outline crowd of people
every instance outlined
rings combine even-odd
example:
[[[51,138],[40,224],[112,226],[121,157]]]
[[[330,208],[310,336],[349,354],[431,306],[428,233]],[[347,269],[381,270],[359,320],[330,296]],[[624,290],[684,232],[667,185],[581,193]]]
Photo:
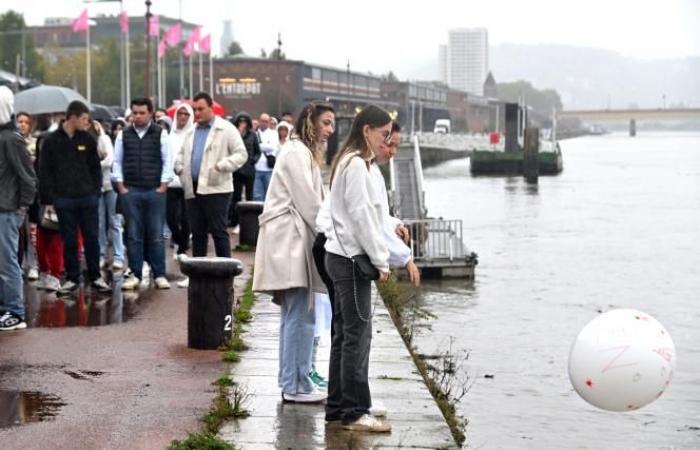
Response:
[[[326,143],[335,130],[335,111],[331,104],[316,101],[305,105],[296,120],[287,112],[278,119],[264,113],[256,119],[243,111],[229,120],[214,115],[212,96],[203,92],[176,106],[172,119],[145,98],[133,98],[127,116],[105,125],[90,119],[90,109],[79,101],[71,102],[64,114],[56,114],[46,130],[36,126],[32,115],[14,111],[12,91],[0,87],[0,253],[0,331],[26,328],[22,295],[22,274],[38,288],[68,295],[83,285],[102,292],[112,291],[111,277],[102,277],[103,270],[125,271],[121,289],[138,289],[149,273],[157,289],[171,288],[166,275],[166,229],[176,258],[207,256],[208,238],[212,236],[216,257],[231,257],[229,228],[238,229],[237,203],[243,199],[264,201],[256,250],[253,290],[270,294],[280,307],[279,358],[278,380],[283,402],[325,403],[326,421],[341,421],[346,429],[382,432],[391,431],[380,406],[373,404],[368,383],[368,368],[372,331],[371,281],[387,281],[391,267],[405,267],[413,285],[420,284],[420,275],[408,248],[409,230],[390,214],[384,180],[377,166],[388,162],[398,149],[401,128],[384,109],[370,104],[357,114],[349,135],[332,161],[329,189],[324,186],[322,174]],[[331,349],[327,381],[316,370],[319,324],[330,323]],[[187,278],[178,281],[178,287],[188,287]]]

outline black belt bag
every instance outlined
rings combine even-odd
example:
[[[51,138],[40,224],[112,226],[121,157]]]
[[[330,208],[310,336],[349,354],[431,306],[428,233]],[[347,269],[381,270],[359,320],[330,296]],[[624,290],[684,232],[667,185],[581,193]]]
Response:
[[[356,255],[351,258],[353,262],[354,269],[359,277],[363,279],[371,281],[378,280],[380,276],[380,272],[371,262],[367,254],[362,254],[360,255]]]

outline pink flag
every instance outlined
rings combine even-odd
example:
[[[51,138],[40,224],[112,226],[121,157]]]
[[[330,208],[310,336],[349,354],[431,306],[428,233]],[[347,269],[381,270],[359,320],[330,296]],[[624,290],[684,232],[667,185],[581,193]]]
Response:
[[[164,39],[160,41],[158,48],[158,58],[162,58],[165,54],[168,46],[166,41]]]
[[[180,23],[175,23],[165,32],[164,37],[166,44],[170,47],[174,47],[178,45],[182,38],[181,26]]]
[[[149,36],[156,36],[156,38],[159,34],[159,17],[156,15],[152,15],[149,20],[148,35]]]
[[[191,33],[189,38],[188,41],[190,41],[192,45],[193,45],[199,41],[200,37],[200,27],[196,26]]]
[[[186,57],[190,57],[193,51],[192,44],[193,43],[189,40],[187,40],[183,48],[183,55]]]
[[[211,35],[209,34],[200,40],[198,45],[199,47],[199,51],[202,53],[208,54],[211,50]]]
[[[89,25],[88,20],[88,11],[86,7],[78,17],[72,21],[72,31],[77,32],[86,31]]]
[[[122,33],[127,33],[129,30],[129,19],[128,15],[126,11],[123,11],[120,16],[119,22],[120,24],[120,28]]]

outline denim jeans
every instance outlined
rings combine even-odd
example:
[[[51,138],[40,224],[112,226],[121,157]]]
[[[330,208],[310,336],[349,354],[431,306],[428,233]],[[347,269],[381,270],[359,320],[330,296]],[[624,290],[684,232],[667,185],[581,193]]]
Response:
[[[100,256],[105,258],[109,240],[112,244],[114,261],[124,262],[124,252],[122,219],[121,215],[116,214],[117,193],[113,190],[102,192],[99,202],[99,234]]]
[[[122,205],[125,215],[128,237],[127,243],[129,267],[135,276],[141,279],[144,259],[144,248],[148,250],[148,259],[154,278],[165,276],[165,250],[163,234],[163,229],[165,220],[166,194],[158,192],[154,189],[133,187],[127,187],[128,192],[122,195]]]
[[[371,286],[370,281],[362,279],[353,273],[353,265],[350,259],[327,252],[325,266],[333,283],[335,292],[333,314],[333,334],[330,354],[328,396],[326,406],[326,419],[342,419],[344,423],[352,422],[364,414],[368,413],[371,406],[371,397],[368,380],[368,371],[370,348],[372,335],[371,316]],[[358,315],[358,308],[362,316]]]
[[[313,346],[315,317],[314,310],[308,308],[308,290],[304,288],[292,288],[284,291],[281,303],[279,342],[279,364],[278,381],[283,393],[291,394],[302,393],[310,393],[313,389],[313,385],[309,375],[311,367],[311,359]]]
[[[261,171],[257,170],[255,175],[254,190],[253,200],[258,201],[265,201],[266,195],[270,182],[272,175],[272,170],[268,171]]]
[[[89,280],[92,281],[100,277],[98,231],[99,227],[98,208],[99,194],[90,194],[85,196],[75,197],[57,197],[54,201],[54,206],[58,217],[60,232],[64,242],[64,259],[66,279],[78,283],[80,279],[80,269],[78,237],[78,229],[82,232],[85,257]]]
[[[8,311],[18,315],[24,319],[25,314],[22,290],[22,278],[18,258],[19,230],[24,221],[24,215],[13,211],[4,211],[0,213],[0,313]]]

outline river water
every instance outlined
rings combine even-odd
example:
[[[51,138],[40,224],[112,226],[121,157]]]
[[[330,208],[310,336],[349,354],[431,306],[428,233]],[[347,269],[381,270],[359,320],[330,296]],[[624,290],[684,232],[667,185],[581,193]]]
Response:
[[[540,177],[538,187],[527,186],[521,177],[470,177],[468,159],[456,160],[425,170],[426,202],[431,216],[463,220],[466,245],[479,254],[476,280],[471,287],[462,282],[447,281],[426,283],[417,297],[422,306],[437,316],[415,339],[422,353],[438,353],[454,337],[453,352],[469,351],[464,370],[472,386],[459,404],[459,411],[468,418],[467,441],[468,448],[506,449],[517,448],[550,449],[645,449],[700,448],[700,133],[644,133],[633,138],[620,134],[561,141],[565,172],[555,177]],[[678,365],[670,386],[659,400],[630,414],[600,411],[584,402],[571,387],[567,371],[568,352],[578,332],[600,312],[618,308],[635,308],[651,314],[665,326],[675,341]]]

